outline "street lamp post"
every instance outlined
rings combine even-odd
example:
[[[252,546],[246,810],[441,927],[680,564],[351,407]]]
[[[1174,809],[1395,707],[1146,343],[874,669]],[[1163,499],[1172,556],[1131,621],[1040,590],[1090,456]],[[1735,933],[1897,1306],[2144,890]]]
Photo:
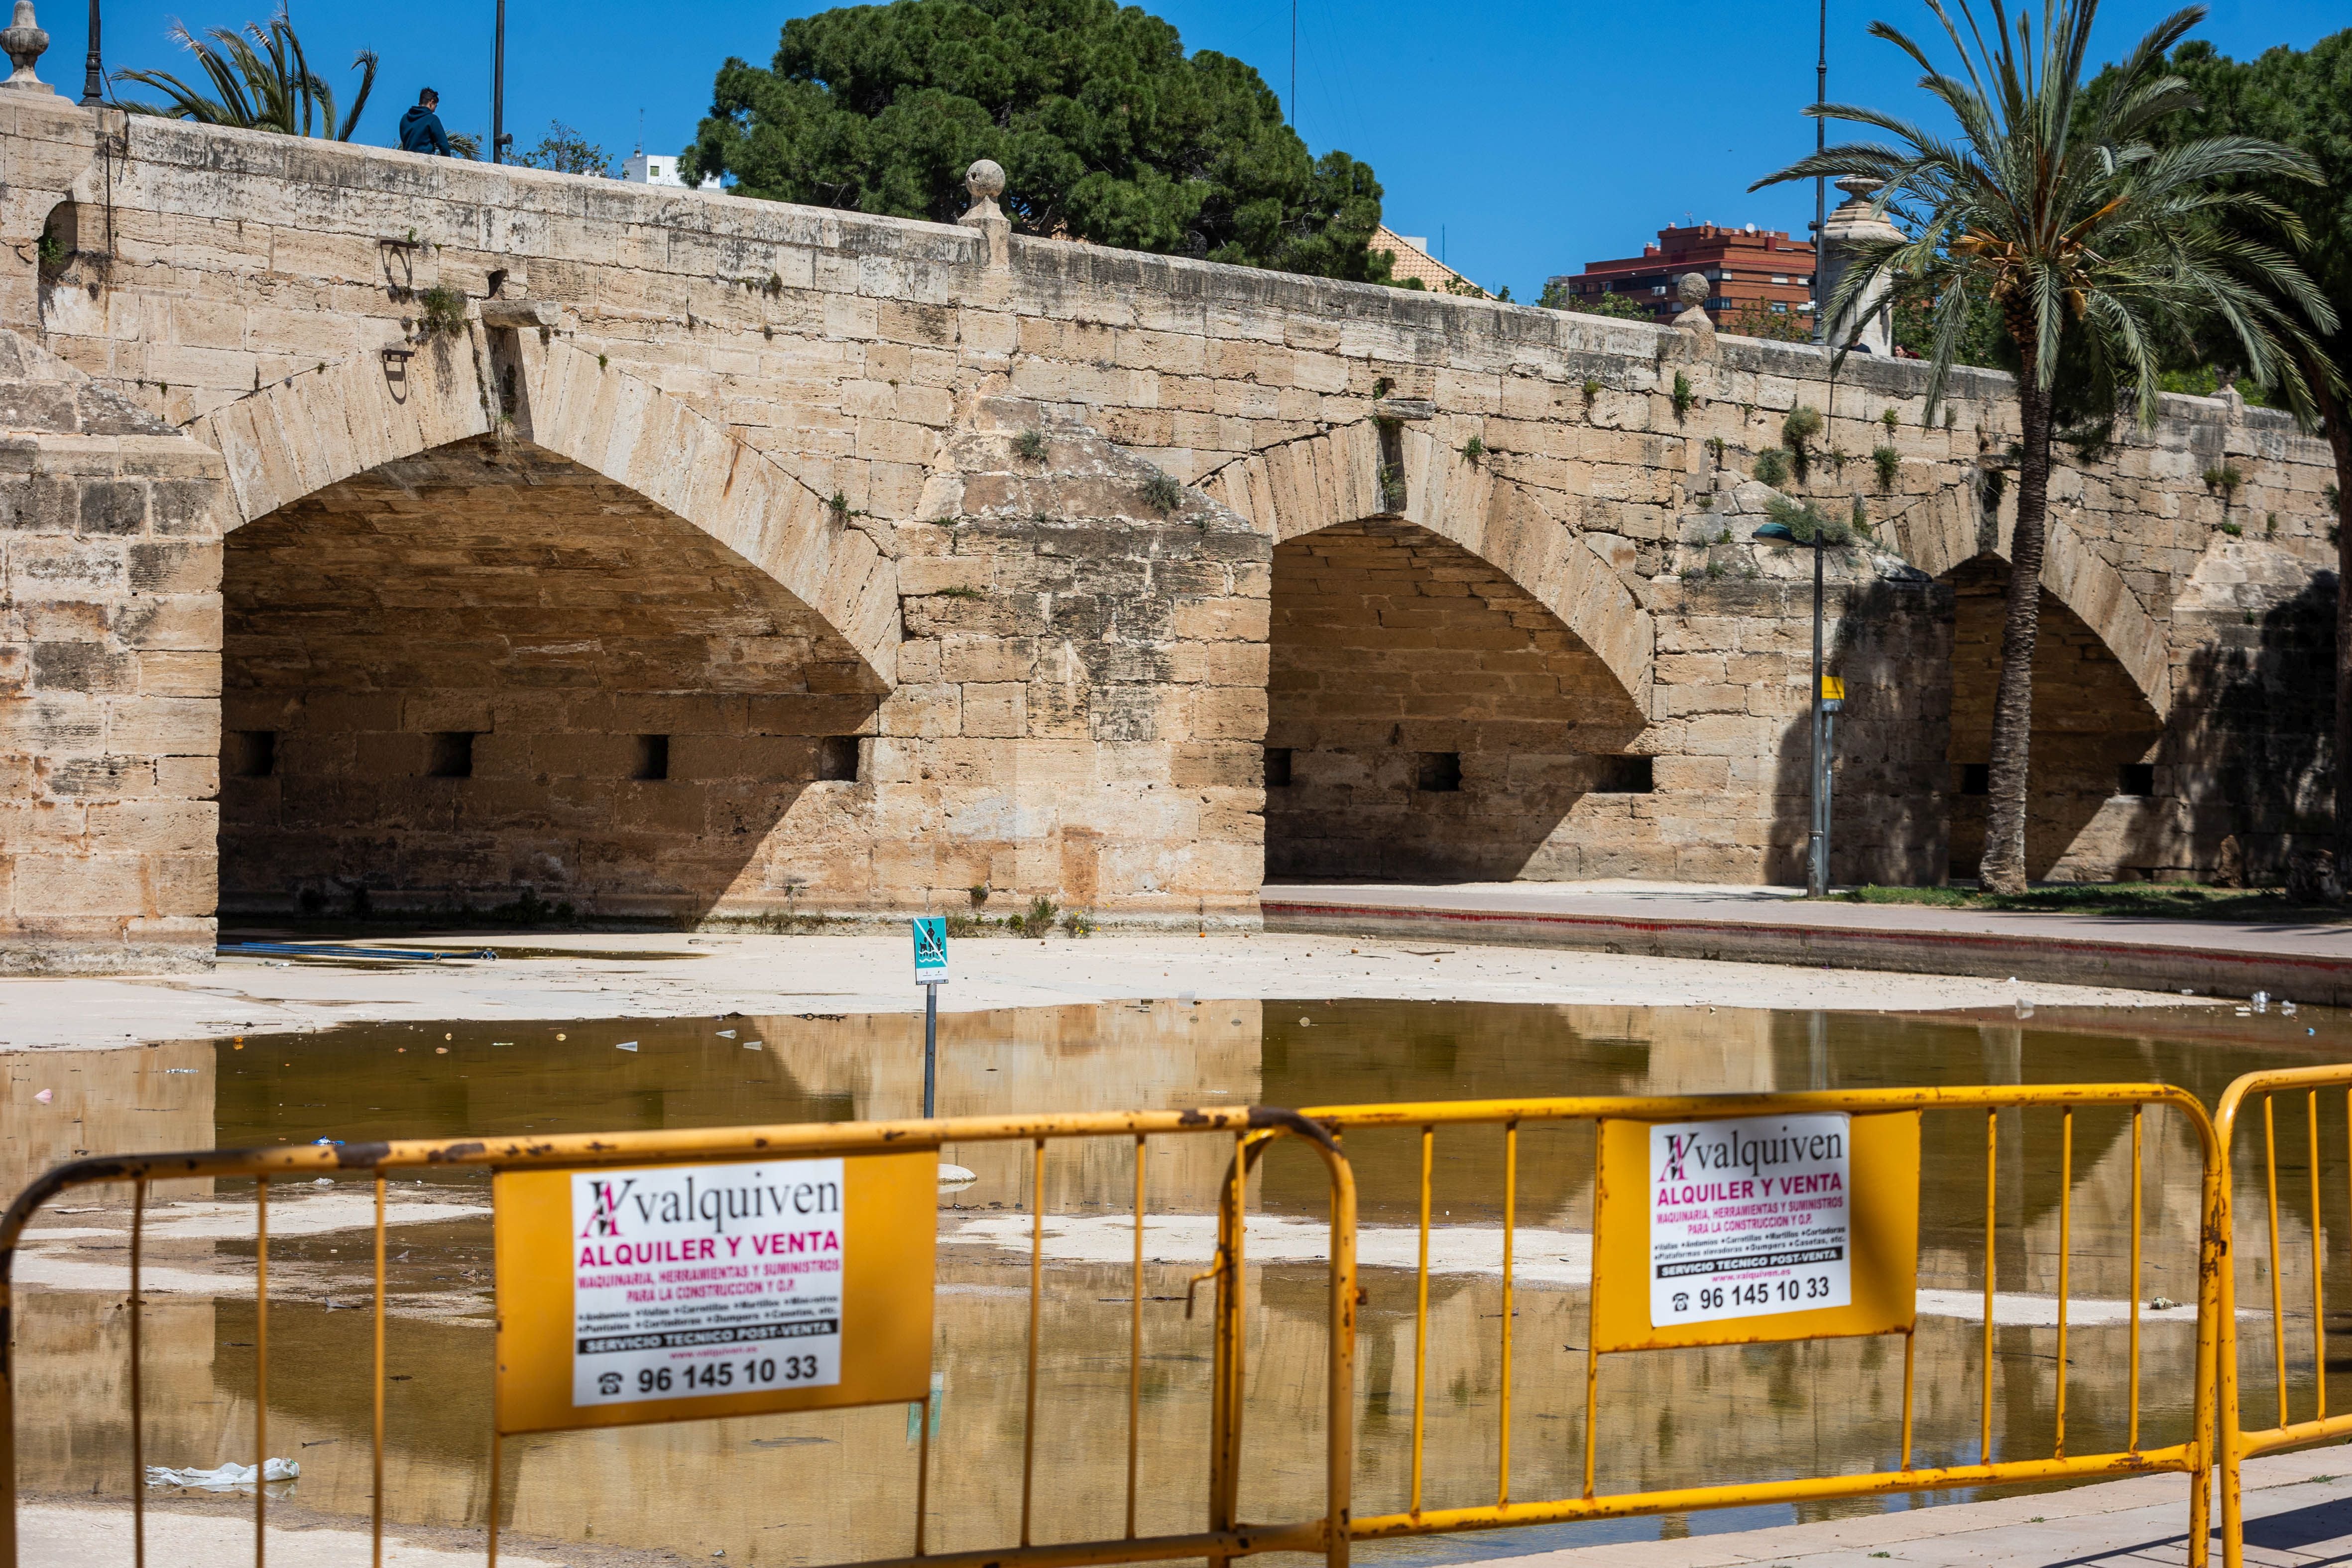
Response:
[[[84,90],[79,102],[82,107],[100,107],[104,98],[104,78],[100,43],[100,0],[89,0]]]

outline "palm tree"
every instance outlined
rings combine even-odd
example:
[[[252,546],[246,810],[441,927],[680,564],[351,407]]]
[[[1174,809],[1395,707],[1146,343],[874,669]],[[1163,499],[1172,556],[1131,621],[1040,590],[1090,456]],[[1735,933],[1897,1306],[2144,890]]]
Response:
[[[2161,345],[2200,313],[2228,323],[2252,377],[2302,402],[2305,394],[2296,353],[2309,342],[2300,314],[2325,332],[2336,320],[2326,301],[2288,254],[2251,236],[2263,224],[2301,244],[2294,218],[2237,182],[2263,178],[2317,179],[2303,155],[2251,136],[2211,137],[2155,149],[2146,138],[2150,127],[2197,106],[2195,95],[2167,66],[2166,52],[2205,16],[2203,6],[2183,8],[2151,29],[2092,100],[2083,92],[2084,61],[2097,0],[2043,0],[2038,20],[1988,0],[1989,30],[1969,0],[1926,0],[1959,58],[1958,76],[1937,68],[1919,45],[1884,21],[1870,28],[1921,66],[1922,86],[1959,127],[1957,140],[1869,108],[1831,104],[1806,112],[1875,128],[1895,143],[1849,143],[1822,151],[1756,184],[1847,175],[1880,182],[1873,210],[1894,217],[1906,237],[1861,244],[1826,310],[1832,320],[1880,280],[1931,299],[1935,337],[1927,406],[1935,409],[1972,307],[1989,301],[2017,356],[2021,433],[2016,511],[1990,756],[1989,816],[1979,877],[1988,891],[2023,891],[2032,690],[2056,387],[2064,381],[2099,388],[2111,407],[2130,404],[2143,426],[2156,416]]]
[[[182,23],[173,22],[169,36],[193,54],[218,96],[207,97],[167,72],[124,69],[114,74],[116,81],[135,81],[163,91],[169,103],[124,102],[125,110],[212,124],[310,136],[317,124],[327,138],[350,142],[373,89],[379,58],[372,50],[358,51],[352,67],[363,72],[349,113],[338,122],[335,95],[330,85],[308,67],[301,45],[282,8],[266,27],[249,22],[242,33],[218,27],[206,32],[209,44],[192,36]]]

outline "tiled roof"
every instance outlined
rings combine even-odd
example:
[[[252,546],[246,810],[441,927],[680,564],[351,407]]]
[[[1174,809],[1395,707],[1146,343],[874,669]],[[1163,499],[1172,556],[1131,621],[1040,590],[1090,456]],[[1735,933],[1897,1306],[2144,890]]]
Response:
[[[1391,277],[1398,280],[1415,278],[1432,291],[1445,292],[1449,279],[1460,287],[1475,290],[1483,298],[1486,292],[1465,277],[1428,255],[1423,247],[1381,224],[1369,241],[1370,250],[1389,252],[1391,258]]]

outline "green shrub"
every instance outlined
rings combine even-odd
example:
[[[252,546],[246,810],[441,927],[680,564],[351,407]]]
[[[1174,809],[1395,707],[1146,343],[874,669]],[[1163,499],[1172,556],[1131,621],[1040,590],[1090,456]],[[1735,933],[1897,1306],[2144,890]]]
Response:
[[[1826,545],[1839,546],[1853,542],[1853,531],[1850,527],[1826,516],[1811,500],[1801,503],[1785,497],[1775,497],[1767,506],[1768,519],[1789,528],[1800,542],[1811,544],[1817,534]]]
[[[1013,440],[1013,447],[1015,454],[1025,460],[1040,462],[1046,455],[1046,443],[1042,432],[1034,429],[1028,429],[1021,432]]]
[[[1183,487],[1169,474],[1155,471],[1143,484],[1141,493],[1146,503],[1163,513],[1171,512],[1184,503]]]
[[[1789,453],[1774,447],[1756,454],[1751,464],[1754,479],[1777,489],[1790,478],[1790,463]]]
[[[457,335],[465,331],[467,321],[467,300],[462,291],[446,285],[436,285],[423,291],[416,297],[420,311],[420,326],[427,336]]]
[[[1874,449],[1872,456],[1879,487],[1883,490],[1892,490],[1900,476],[1902,460],[1900,451],[1889,445],[1881,445]]]
[[[1799,405],[1785,416],[1782,426],[1782,441],[1789,453],[1796,476],[1801,483],[1808,476],[1810,458],[1810,443],[1821,434],[1823,419],[1819,412],[1809,405]]]
[[[1684,418],[1696,401],[1696,394],[1686,374],[1679,371],[1675,374],[1672,395],[1672,400],[1678,421]]]

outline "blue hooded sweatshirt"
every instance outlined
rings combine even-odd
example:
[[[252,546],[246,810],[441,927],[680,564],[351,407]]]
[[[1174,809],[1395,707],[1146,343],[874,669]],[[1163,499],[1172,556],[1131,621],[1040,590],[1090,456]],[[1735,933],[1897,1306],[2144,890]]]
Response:
[[[451,146],[441,122],[434,110],[421,103],[411,107],[404,114],[399,128],[399,145],[402,151],[453,156]]]

